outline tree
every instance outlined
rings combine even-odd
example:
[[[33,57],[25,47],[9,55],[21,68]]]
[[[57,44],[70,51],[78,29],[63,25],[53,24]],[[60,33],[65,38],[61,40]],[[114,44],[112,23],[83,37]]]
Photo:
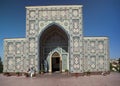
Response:
[[[0,56],[0,73],[4,72],[3,71],[3,64]]]
[[[118,60],[118,66],[119,70],[118,70],[120,73],[120,57]]]
[[[112,71],[112,67],[113,69],[112,64],[112,63],[110,63],[110,71]]]
[[[118,60],[118,64],[120,65],[120,57]]]

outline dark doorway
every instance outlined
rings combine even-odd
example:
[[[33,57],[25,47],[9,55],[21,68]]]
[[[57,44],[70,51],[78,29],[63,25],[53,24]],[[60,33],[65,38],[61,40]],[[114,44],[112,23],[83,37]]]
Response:
[[[52,72],[60,71],[60,57],[52,57]]]

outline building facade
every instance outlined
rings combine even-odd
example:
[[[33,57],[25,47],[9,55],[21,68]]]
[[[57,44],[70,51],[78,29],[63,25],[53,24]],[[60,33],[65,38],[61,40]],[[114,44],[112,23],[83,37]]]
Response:
[[[82,19],[83,21],[82,10],[82,5],[67,5],[65,6],[30,6],[26,7],[26,37],[24,38],[18,38],[4,39],[4,72],[25,72],[31,67],[35,67],[35,68],[38,73],[40,70],[44,70],[46,72],[52,72],[59,71],[64,72],[65,70],[69,70],[69,72],[74,73],[83,73],[88,71],[92,72],[109,71],[109,57],[108,38],[106,37],[84,37],[83,34],[83,24]]]

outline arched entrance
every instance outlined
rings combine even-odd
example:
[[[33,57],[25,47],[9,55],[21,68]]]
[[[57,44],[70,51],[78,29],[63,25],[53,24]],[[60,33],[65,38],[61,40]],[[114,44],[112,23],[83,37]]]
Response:
[[[62,60],[60,56],[57,52],[56,52],[52,54],[51,61],[52,72],[60,72],[62,69]]]
[[[50,53],[59,47],[61,49],[62,49],[60,52],[68,53],[68,37],[66,33],[62,28],[55,24],[54,24],[50,26],[43,31],[40,37],[39,42],[39,52],[40,66],[40,70],[42,69],[46,70],[46,72],[58,71],[56,70],[60,71],[62,70],[60,67],[60,55],[56,57],[54,56],[54,52],[53,55],[51,55],[52,53]],[[51,65],[56,63],[55,62],[59,63],[56,65],[58,65],[56,69],[54,68],[56,67]],[[51,58],[50,56],[52,56],[52,58],[51,60],[47,60],[47,58]]]

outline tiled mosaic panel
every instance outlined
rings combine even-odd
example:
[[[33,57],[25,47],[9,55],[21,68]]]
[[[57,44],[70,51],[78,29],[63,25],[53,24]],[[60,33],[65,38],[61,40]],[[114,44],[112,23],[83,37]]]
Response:
[[[16,45],[16,54],[20,54],[24,52],[21,51],[23,50],[22,46],[20,42],[17,42]]]
[[[15,65],[16,63],[15,67],[16,65],[15,69],[18,71],[20,71],[21,67],[22,67],[21,62],[21,57],[16,57],[15,60]]]
[[[13,54],[15,50],[14,46],[12,42],[9,42],[7,46],[7,50],[8,52],[6,53],[10,54]]]
[[[73,37],[73,52],[80,52],[80,51],[79,48],[80,50],[79,45],[79,37]]]
[[[25,57],[24,56],[23,65],[23,71],[26,71],[24,72],[28,71],[28,68],[30,68],[29,62],[29,58]]]
[[[73,54],[74,60],[74,65],[73,66],[74,70],[79,70],[80,68],[80,57],[79,59],[80,55],[76,55],[78,54],[74,55]]]
[[[29,41],[29,51],[30,53],[34,53],[35,51],[35,39],[34,38],[30,38]]]
[[[99,58],[98,62],[100,66],[99,65],[100,70],[103,70],[104,68],[104,56],[99,56]]]
[[[7,62],[7,66],[8,64],[7,69],[11,71],[12,70],[13,70],[14,65],[13,61],[13,57],[8,57]]]
[[[26,49],[25,47],[26,43],[25,39],[21,38],[22,39],[8,39],[4,41],[4,46],[6,46],[5,49],[6,52],[4,54],[5,58],[4,56],[4,71],[6,72],[10,71],[8,72],[17,72],[24,71],[23,67],[22,69],[23,65],[23,56],[26,56],[25,48]]]
[[[95,56],[91,56],[90,59],[90,65],[91,69],[94,69],[92,70],[96,69],[96,57]]]
[[[29,35],[35,35],[36,31],[35,24],[35,20],[33,20],[29,22],[29,29],[30,27],[29,31]]]
[[[35,67],[35,56],[34,55],[30,55],[29,58],[29,66],[31,67]]]
[[[100,53],[103,53],[104,51],[104,41],[98,41],[98,48]]]
[[[80,59],[84,57],[82,55],[83,51],[83,47],[81,46],[83,46],[82,42],[83,38],[82,33],[83,35],[82,30],[82,17],[81,13],[82,15],[82,11],[79,7],[79,9],[71,9],[70,12],[72,15],[70,15],[70,20],[71,18],[70,23],[70,32],[71,30],[70,34],[71,32],[70,36],[71,42],[70,41],[71,46],[71,50],[69,51],[71,51],[70,60],[70,66],[71,72],[75,73],[76,72],[82,72],[82,68],[84,68],[82,66],[83,64],[81,60],[83,59]],[[76,55],[78,55],[77,57],[76,59]],[[77,63],[79,64],[76,64]]]
[[[95,39],[97,40],[88,40],[90,39],[84,41],[84,53],[85,51],[88,55],[89,52],[89,54],[93,53],[91,54],[95,54],[99,53],[97,54],[101,53],[105,53],[104,45],[105,47],[104,42],[104,40],[99,41],[101,40],[97,39],[99,40]]]
[[[105,49],[108,49],[107,42],[108,42],[106,38],[99,38],[101,37],[95,38],[93,36],[93,39],[91,39],[92,37],[91,38],[89,37],[87,38],[85,38],[84,41],[84,56],[85,54],[84,59],[84,69],[91,71],[104,71],[109,70],[109,64],[108,59],[109,59],[108,55],[108,51]],[[85,61],[88,61],[88,63],[87,65]],[[94,60],[93,58],[94,56]],[[105,64],[106,62],[106,66]],[[90,68],[87,68],[88,67]]]
[[[61,7],[61,8],[57,8],[57,9],[56,8],[39,8],[39,9],[35,9],[35,8],[32,9],[32,8],[27,9],[27,21],[26,21],[27,22],[26,25],[27,25],[27,33],[29,31],[29,29],[31,29],[31,26],[30,26],[31,23],[32,22],[34,21],[35,22],[36,21],[36,29],[39,29],[37,28],[38,25],[37,24],[38,24],[38,21],[40,21],[40,23],[39,26],[47,26],[46,24],[47,24],[47,22],[49,22],[48,24],[50,24],[50,21],[52,24],[53,22],[57,22],[59,24],[60,23],[60,25],[62,25],[63,26],[62,24],[64,22],[64,26],[68,26],[69,24],[68,22],[64,22],[65,21],[69,19],[73,19],[73,23],[75,21],[74,25],[76,30],[75,30],[75,33],[76,33],[76,31],[79,32],[78,29],[79,29],[79,24],[82,22],[81,20],[83,18],[81,17],[82,15],[81,14],[83,13],[81,12],[81,8],[77,7],[71,11],[71,8],[63,8]],[[79,18],[81,22],[79,22]],[[45,23],[42,23],[42,22],[45,22]],[[34,32],[34,31],[31,31],[31,32]],[[77,19],[76,21],[75,19]],[[33,23],[32,26],[33,26]],[[48,14],[50,14],[48,15]],[[71,18],[71,17],[73,17]],[[76,28],[76,27],[78,27]],[[29,26],[28,25],[29,25]],[[81,27],[81,26],[80,26]],[[43,28],[42,29],[43,29]],[[66,29],[66,28],[65,28]],[[82,29],[82,28],[81,28]]]
[[[68,61],[68,55],[66,54],[62,54],[62,70],[66,70],[67,69],[68,70],[70,68],[67,67]]]
[[[85,71],[83,72],[85,72],[89,70],[88,67],[89,69],[88,64],[89,66],[88,60],[89,62],[88,56],[84,56],[84,61],[83,59],[84,63],[83,67],[84,65],[84,68]]]
[[[80,33],[80,29],[79,25],[80,27],[79,20],[80,19],[74,19],[72,20],[73,22],[73,34],[77,35],[78,34]]]
[[[30,19],[33,19],[38,18],[42,20],[48,20],[61,19],[68,19],[69,17],[69,9],[64,9],[66,8],[60,9],[59,9],[49,8],[51,9],[47,8],[45,9],[40,9],[36,10],[36,9],[31,10],[30,8],[30,12],[28,9],[28,15]],[[49,15],[48,16],[48,14],[49,14]],[[36,16],[37,16],[37,17],[36,18]]]

